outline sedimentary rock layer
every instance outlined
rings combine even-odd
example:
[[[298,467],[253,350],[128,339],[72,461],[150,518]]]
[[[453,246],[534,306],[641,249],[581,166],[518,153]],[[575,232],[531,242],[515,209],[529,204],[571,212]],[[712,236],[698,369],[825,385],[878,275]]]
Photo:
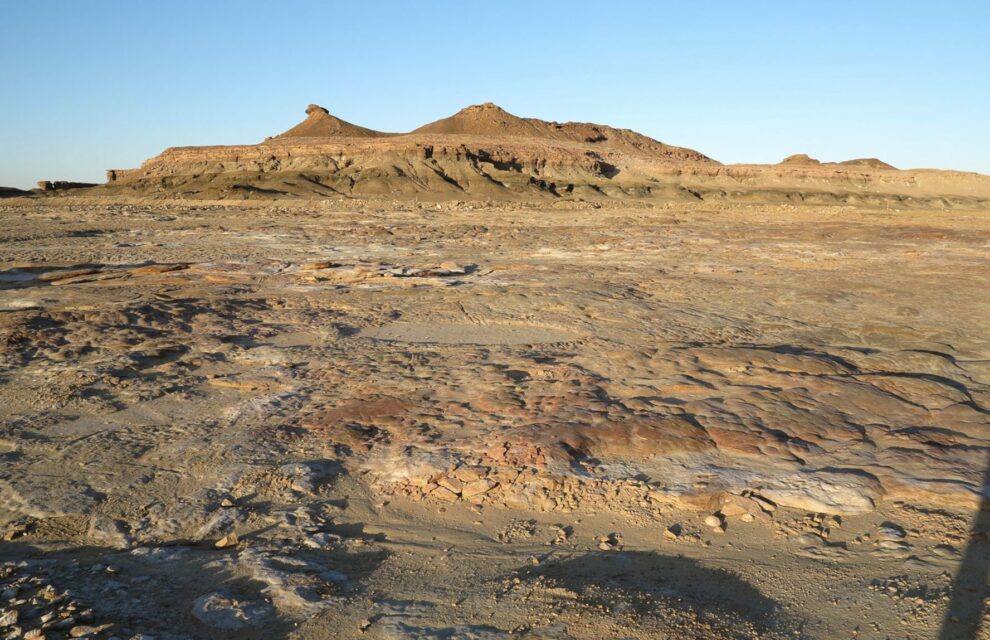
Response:
[[[559,123],[515,116],[490,103],[466,108],[452,116],[402,135],[386,134],[339,120],[317,105],[309,105],[307,119],[283,134],[256,145],[171,148],[133,170],[108,170],[108,184],[89,193],[203,198],[354,197],[389,197],[425,199],[510,199],[575,200],[640,199],[835,203],[901,206],[980,206],[990,198],[990,177],[949,171],[900,171],[875,158],[825,164],[804,156],[794,156],[777,165],[724,165],[696,151],[665,144],[633,131],[588,123]]]

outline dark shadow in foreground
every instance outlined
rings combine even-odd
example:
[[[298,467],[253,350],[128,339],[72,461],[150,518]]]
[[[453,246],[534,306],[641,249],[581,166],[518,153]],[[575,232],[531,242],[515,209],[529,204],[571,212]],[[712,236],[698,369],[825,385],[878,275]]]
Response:
[[[674,630],[681,639],[801,637],[800,621],[784,614],[778,603],[732,572],[709,567],[689,558],[637,551],[610,551],[581,554],[557,561],[551,560],[537,566],[522,567],[516,573],[525,583],[575,594],[574,605],[601,610],[631,632],[637,631],[649,636]]]
[[[337,549],[298,549],[263,551],[251,546],[217,550],[207,543],[118,549],[90,546],[51,550],[45,546],[16,541],[0,543],[0,591],[17,584],[22,604],[17,624],[25,631],[38,629],[45,623],[38,617],[47,612],[56,616],[64,605],[76,602],[80,611],[89,610],[84,621],[78,613],[52,630],[61,638],[74,626],[110,625],[99,637],[180,637],[192,640],[274,640],[292,637],[299,622],[272,605],[272,584],[293,601],[313,605],[363,593],[365,581],[384,561],[387,553],[376,550],[354,552]],[[43,593],[48,584],[54,594],[68,594],[53,600],[37,595],[37,607],[26,601],[32,591]],[[264,582],[250,575],[256,566],[277,578],[272,582]]]
[[[988,454],[986,469],[982,484],[982,498],[971,528],[970,539],[962,559],[958,572],[953,581],[951,598],[939,636],[939,640],[974,640],[979,637],[981,623],[984,616],[984,600],[990,593],[988,582],[990,575],[990,454]]]

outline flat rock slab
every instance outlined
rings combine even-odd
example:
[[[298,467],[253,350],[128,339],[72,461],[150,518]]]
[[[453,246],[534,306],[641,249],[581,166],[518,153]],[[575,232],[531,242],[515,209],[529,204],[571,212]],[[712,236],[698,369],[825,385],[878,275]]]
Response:
[[[569,342],[579,338],[580,334],[561,328],[522,324],[480,324],[462,323],[440,324],[412,323],[394,323],[388,325],[372,328],[361,332],[362,336],[375,339],[401,342],[464,345],[515,345]]]
[[[240,600],[224,593],[217,592],[205,594],[193,602],[192,615],[201,622],[213,628],[228,631],[234,631],[247,627],[261,625],[271,620],[275,614],[274,607],[262,601]]]

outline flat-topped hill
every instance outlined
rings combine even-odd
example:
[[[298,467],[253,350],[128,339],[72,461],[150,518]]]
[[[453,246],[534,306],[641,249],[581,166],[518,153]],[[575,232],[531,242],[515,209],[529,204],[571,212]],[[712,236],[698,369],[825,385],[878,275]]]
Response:
[[[667,144],[632,130],[592,123],[558,122],[517,116],[492,103],[474,105],[404,134],[386,133],[347,122],[314,103],[307,107],[305,121],[259,144],[170,148],[133,170],[108,170],[108,184],[89,193],[112,193],[157,197],[226,198],[336,197],[512,200],[538,198],[589,200],[643,198],[670,200],[718,200],[831,204],[888,204],[898,206],[972,206],[990,201],[990,178],[976,174],[936,171],[901,171],[875,158],[823,163],[801,153],[774,165],[724,165],[697,151]]]

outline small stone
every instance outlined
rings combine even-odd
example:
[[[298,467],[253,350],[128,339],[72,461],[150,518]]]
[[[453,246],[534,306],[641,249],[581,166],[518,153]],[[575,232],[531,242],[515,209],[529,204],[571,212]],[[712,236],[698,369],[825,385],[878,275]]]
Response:
[[[69,632],[69,637],[76,638],[98,634],[112,626],[111,624],[105,624],[101,625],[81,625],[73,627]]]
[[[680,536],[682,532],[682,527],[677,524],[669,526],[665,529],[663,534],[666,539],[673,540],[677,540]]]
[[[225,498],[221,503],[220,507],[228,508],[236,506],[234,502],[228,498]]]
[[[320,260],[303,264],[301,267],[302,270],[321,270],[341,266],[338,262],[327,260]]]
[[[496,483],[484,478],[468,482],[463,485],[461,493],[464,498],[469,498],[486,493],[496,486]]]
[[[753,493],[750,497],[762,510],[768,513],[772,513],[776,510],[777,506],[775,503],[761,496]]]
[[[709,515],[704,518],[704,523],[707,527],[712,528],[720,527],[722,524],[722,519],[715,515]]]
[[[447,489],[455,494],[461,494],[463,487],[463,483],[455,477],[443,476],[437,480],[438,484],[442,487]]]
[[[0,614],[0,627],[12,626],[17,623],[19,616],[19,611],[11,609]]]
[[[909,544],[905,542],[894,540],[884,540],[878,543],[879,548],[890,551],[903,551],[908,550],[911,548]]]
[[[54,623],[52,626],[57,629],[67,629],[76,625],[77,619],[73,616],[69,616]]]
[[[820,535],[812,533],[804,533],[796,539],[800,544],[807,545],[819,545],[824,544],[824,539]]]
[[[431,492],[430,496],[448,502],[456,502],[460,496],[446,487],[439,486]]]
[[[486,467],[476,466],[463,466],[456,469],[453,473],[454,476],[465,483],[470,483],[485,478],[487,474],[488,470]]]
[[[275,611],[273,606],[262,601],[249,601],[236,599],[228,594],[220,592],[215,592],[202,595],[194,601],[191,614],[198,620],[208,626],[226,631],[235,631],[250,626],[256,626],[264,624],[274,617]]]
[[[236,533],[233,532],[219,539],[214,545],[215,548],[221,549],[235,546],[239,543],[239,539]]]
[[[620,535],[616,533],[611,533],[606,536],[600,536],[597,538],[599,550],[610,551],[621,550],[622,546],[622,539]]]
[[[154,275],[187,269],[189,265],[183,264],[152,264],[134,268],[129,270],[132,275]]]
[[[743,522],[749,523],[755,521],[755,516],[751,513],[745,513],[740,516],[740,520]]]
[[[877,529],[877,537],[883,540],[895,541],[900,540],[906,537],[906,534],[902,528],[892,523],[886,523]]]
[[[761,510],[759,506],[754,500],[747,497],[731,494],[721,494],[712,505],[713,509],[716,505],[720,514],[725,517],[732,517]]]
[[[99,515],[95,515],[90,518],[89,527],[87,533],[90,539],[103,546],[107,546],[117,549],[126,549],[132,546],[133,541],[127,527],[123,522]]]

